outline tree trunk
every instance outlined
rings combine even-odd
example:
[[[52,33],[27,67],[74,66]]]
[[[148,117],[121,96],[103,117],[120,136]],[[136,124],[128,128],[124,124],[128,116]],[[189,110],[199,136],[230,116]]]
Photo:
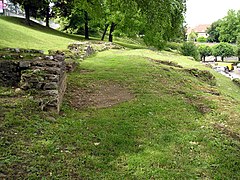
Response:
[[[240,61],[240,57],[238,57],[238,61]]]
[[[89,39],[89,32],[88,21],[89,19],[88,18],[88,14],[85,10],[84,13],[85,18],[84,16],[85,20],[85,39]]]
[[[108,28],[109,26],[109,24],[106,24],[105,27],[101,40],[104,41],[105,36]]]
[[[203,62],[205,62],[205,56],[203,56]]]
[[[26,4],[24,5],[25,15],[25,19],[27,24],[30,25],[30,8],[28,4]]]
[[[224,61],[224,57],[222,55],[221,57],[222,63]]]
[[[113,42],[113,37],[112,33],[114,32],[116,25],[116,24],[112,22],[110,29],[109,36],[109,42]]]
[[[46,27],[51,27],[49,26],[50,14],[50,8],[48,4],[48,7],[46,9]]]

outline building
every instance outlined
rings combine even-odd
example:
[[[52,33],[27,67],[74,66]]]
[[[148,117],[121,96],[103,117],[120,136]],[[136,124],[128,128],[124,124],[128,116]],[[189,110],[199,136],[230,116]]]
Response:
[[[197,38],[199,37],[203,37],[207,38],[208,36],[207,32],[206,34],[207,28],[208,28],[212,25],[210,24],[203,24],[199,25],[193,28],[188,28],[187,31],[187,36],[193,32],[195,32],[197,36]]]

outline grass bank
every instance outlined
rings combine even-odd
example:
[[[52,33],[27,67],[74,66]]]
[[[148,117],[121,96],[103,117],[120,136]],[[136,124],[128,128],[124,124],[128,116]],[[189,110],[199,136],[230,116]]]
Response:
[[[53,115],[37,112],[31,99],[26,102],[21,101],[15,105],[13,109],[6,113],[4,118],[1,122],[1,175],[5,177],[60,179],[166,179],[236,179],[240,177],[239,141],[223,131],[216,128],[215,124],[225,124],[232,130],[237,131],[239,111],[233,112],[235,116],[231,116],[231,111],[228,106],[237,109],[239,102],[239,97],[228,96],[228,92],[222,91],[220,87],[214,86],[191,75],[182,68],[158,63],[151,60],[170,60],[189,67],[199,67],[205,69],[201,65],[186,58],[175,54],[154,52],[147,50],[113,50],[100,53],[82,62],[80,68],[68,75],[68,89],[60,115]],[[127,101],[103,108],[99,108],[93,104],[81,108],[81,101],[83,97],[79,97],[82,91],[91,94],[97,92],[103,87],[109,86],[109,84],[118,85],[134,96]],[[230,125],[234,121],[235,127]],[[234,91],[238,90],[233,85]],[[6,90],[1,90],[3,95]],[[227,102],[222,106],[223,101]]]
[[[60,115],[38,111],[38,105],[34,101],[31,92],[24,94],[16,93],[13,88],[0,88],[0,177],[7,179],[127,179],[240,179],[239,141],[240,125],[239,118],[240,114],[239,105],[240,98],[239,87],[235,86],[229,79],[188,58],[175,53],[152,51],[145,49],[136,49],[139,45],[132,45],[127,41],[120,41],[124,45],[133,48],[129,50],[112,50],[99,53],[83,61],[77,69],[68,75],[68,87]],[[64,34],[35,24],[31,27],[25,27],[19,19],[0,17],[1,42],[0,47],[14,47],[44,49],[65,49],[69,42],[81,39],[81,37]],[[197,74],[191,74],[188,68],[196,68],[202,70],[209,70],[216,78],[215,84]],[[162,63],[170,61],[175,63]]]

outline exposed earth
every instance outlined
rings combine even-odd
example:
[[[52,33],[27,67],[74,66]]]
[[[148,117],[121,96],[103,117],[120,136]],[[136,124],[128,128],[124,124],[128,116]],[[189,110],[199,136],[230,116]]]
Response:
[[[91,87],[83,88],[74,87],[76,88],[70,88],[70,92],[66,93],[69,94],[70,98],[69,102],[71,106],[77,109],[83,109],[89,107],[101,108],[105,108],[110,107],[117,104],[134,99],[135,96],[126,88],[122,86],[119,84],[112,82],[102,82],[104,83],[94,84]]]

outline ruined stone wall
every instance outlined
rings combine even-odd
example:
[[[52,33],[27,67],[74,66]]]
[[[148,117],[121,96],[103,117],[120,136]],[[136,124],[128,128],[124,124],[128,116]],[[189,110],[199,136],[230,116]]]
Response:
[[[20,88],[24,91],[30,91],[34,98],[39,104],[42,110],[51,111],[55,111],[59,112],[62,101],[66,88],[66,64],[64,60],[64,54],[57,54],[49,56],[43,55],[39,56],[39,51],[35,50],[28,50],[10,49],[0,50],[0,86],[12,86]],[[38,53],[28,55],[29,53],[38,52]]]
[[[84,59],[88,57],[96,52],[102,51],[110,49],[119,49],[120,47],[112,43],[100,42],[77,42],[69,45],[68,50],[64,51],[50,51],[48,56],[44,55],[42,50],[11,48],[0,49],[0,86],[7,86],[19,88],[25,91],[30,91],[33,96],[34,94],[34,100],[38,101],[41,109],[47,111],[54,111],[59,112],[67,85],[67,77],[66,72],[74,70],[77,65]]]
[[[59,112],[62,101],[66,88],[66,64],[64,60],[64,55],[58,55],[52,56],[46,56],[43,58],[39,58],[35,60],[31,61],[21,61],[22,66],[28,69],[21,71],[21,80],[19,84],[21,89],[26,90],[36,90],[37,93],[36,98],[39,102],[41,109],[47,111],[51,111],[51,110]]]

